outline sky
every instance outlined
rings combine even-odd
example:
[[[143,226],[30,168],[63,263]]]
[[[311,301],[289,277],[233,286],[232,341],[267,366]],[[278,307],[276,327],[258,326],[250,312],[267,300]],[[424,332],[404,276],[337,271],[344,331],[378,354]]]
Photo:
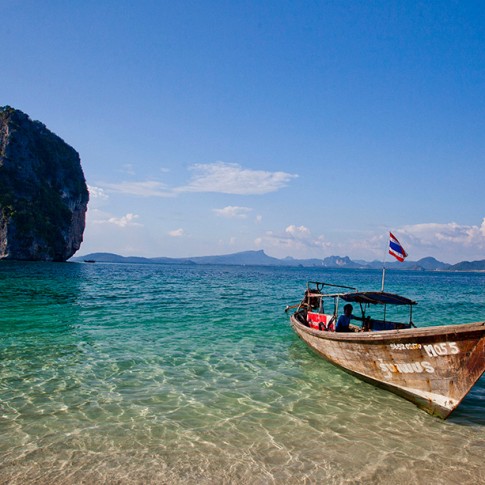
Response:
[[[384,259],[391,230],[414,261],[429,256],[448,263],[485,258],[485,6],[482,1],[310,1],[204,1],[0,0],[2,68],[0,78],[0,106],[9,105],[40,121],[78,151],[90,193],[84,241],[77,255],[103,251],[124,255],[182,257],[225,254],[262,249],[271,257],[320,258],[336,255],[365,260]]]

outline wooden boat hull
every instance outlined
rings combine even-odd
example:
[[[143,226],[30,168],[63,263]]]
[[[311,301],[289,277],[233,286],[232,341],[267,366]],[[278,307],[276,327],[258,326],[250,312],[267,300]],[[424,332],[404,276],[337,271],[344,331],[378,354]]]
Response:
[[[299,337],[311,348],[324,358],[344,370],[368,382],[392,392],[412,402],[429,413],[446,419],[458,405],[485,371],[485,322],[456,325],[373,332],[339,333],[316,330],[302,324],[295,314],[290,317],[291,325]]]

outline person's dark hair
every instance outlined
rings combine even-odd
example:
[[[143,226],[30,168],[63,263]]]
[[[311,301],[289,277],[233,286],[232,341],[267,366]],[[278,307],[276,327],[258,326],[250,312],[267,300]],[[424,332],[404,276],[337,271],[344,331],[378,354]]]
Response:
[[[347,311],[345,310],[350,309],[351,311],[353,310],[353,306],[349,303],[347,303],[344,307],[344,311]]]

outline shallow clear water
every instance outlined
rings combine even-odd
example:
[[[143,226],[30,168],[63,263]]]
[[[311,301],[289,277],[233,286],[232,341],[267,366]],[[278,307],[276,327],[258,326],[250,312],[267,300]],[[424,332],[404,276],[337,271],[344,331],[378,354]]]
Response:
[[[483,376],[448,422],[431,417],[408,402],[347,375],[310,352],[292,332],[284,307],[300,300],[307,280],[322,280],[369,289],[380,289],[380,272],[276,268],[156,265],[20,263],[0,262],[0,483],[6,483],[350,483],[485,483],[485,384]],[[388,272],[385,290],[399,292],[418,301],[413,320],[419,325],[461,323],[485,319],[485,274],[459,273]]]

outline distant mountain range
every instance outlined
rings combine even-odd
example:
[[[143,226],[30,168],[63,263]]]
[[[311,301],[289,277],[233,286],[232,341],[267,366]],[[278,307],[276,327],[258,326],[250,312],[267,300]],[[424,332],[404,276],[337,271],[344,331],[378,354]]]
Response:
[[[246,251],[226,255],[183,258],[173,258],[163,257],[149,258],[132,256],[126,257],[111,253],[93,253],[73,258],[69,261],[88,262],[121,263],[143,263],[201,265],[242,265],[265,266],[309,267],[332,268],[345,268],[378,269],[382,268],[382,262],[378,261],[368,262],[360,260],[354,262],[348,257],[332,256],[322,259],[296,259],[289,257],[281,259],[268,256],[263,250],[257,251]],[[427,257],[417,261],[393,262],[386,262],[386,267],[403,270],[426,271],[485,271],[485,260],[475,261],[470,262],[466,261],[453,265],[441,262],[432,257]]]

